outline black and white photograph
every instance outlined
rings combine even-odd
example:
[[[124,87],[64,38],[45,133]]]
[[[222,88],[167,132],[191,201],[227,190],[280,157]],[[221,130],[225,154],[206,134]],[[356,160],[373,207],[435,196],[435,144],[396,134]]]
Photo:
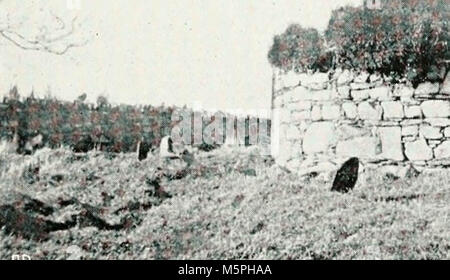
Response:
[[[231,274],[256,277],[277,274],[270,265],[203,267],[189,265],[188,261],[421,260],[450,260],[450,0],[75,0],[0,0],[0,260],[106,260],[187,261],[172,273],[215,279]]]

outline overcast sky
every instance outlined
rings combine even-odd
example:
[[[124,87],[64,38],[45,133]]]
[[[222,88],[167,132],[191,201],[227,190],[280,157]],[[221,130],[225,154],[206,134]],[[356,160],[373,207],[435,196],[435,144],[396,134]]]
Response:
[[[347,4],[359,4],[359,0],[120,0],[82,0],[79,9],[70,9],[69,0],[2,0],[0,4],[0,20],[4,21],[8,11],[12,22],[24,21],[22,32],[28,32],[44,23],[51,12],[67,20],[76,15],[84,23],[77,36],[87,36],[91,39],[86,46],[72,51],[61,57],[40,52],[23,51],[0,40],[0,94],[7,92],[11,85],[18,84],[21,94],[30,93],[32,86],[37,94],[43,96],[49,87],[54,96],[71,101],[84,92],[88,93],[88,99],[92,101],[101,93],[114,103],[147,103],[157,105],[161,103],[192,106],[195,101],[208,109],[252,109],[269,108],[270,102],[272,70],[266,58],[274,35],[283,32],[290,23],[298,23],[324,30],[333,8]]]

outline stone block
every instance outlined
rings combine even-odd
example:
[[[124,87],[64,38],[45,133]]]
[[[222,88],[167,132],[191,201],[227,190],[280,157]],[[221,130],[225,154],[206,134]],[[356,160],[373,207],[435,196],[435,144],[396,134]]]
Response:
[[[450,127],[446,127],[444,130],[444,136],[448,138],[450,138]]]
[[[341,116],[341,109],[339,105],[325,105],[323,106],[322,107],[322,118],[325,120],[336,120],[340,118]]]
[[[443,135],[442,134],[440,128],[427,125],[424,125],[420,127],[420,134],[427,139],[441,139]]]
[[[391,91],[390,88],[386,86],[381,86],[383,87],[378,87],[371,89],[367,90],[369,95],[372,100],[388,100],[392,97],[390,95]]]
[[[413,88],[406,85],[403,85],[400,84],[396,85],[393,91],[393,96],[399,97],[405,99],[412,98],[414,94],[414,90]]]
[[[450,126],[450,119],[448,118],[428,118],[424,121],[432,126],[439,127],[443,127]]]
[[[299,122],[303,120],[310,120],[311,118],[311,112],[309,111],[293,111],[291,114],[291,120],[294,122]]]
[[[339,98],[344,99],[349,99],[350,97],[350,87],[348,86],[340,86],[337,88],[338,96]]]
[[[375,137],[359,137],[348,140],[339,142],[336,147],[336,152],[337,156],[348,157],[371,158],[375,158],[379,154],[380,150],[380,144],[379,140]]]
[[[424,161],[431,160],[433,157],[433,151],[428,145],[426,141],[423,137],[421,137],[417,140],[412,142],[407,142],[405,145],[405,154],[408,159],[412,161]]]
[[[401,137],[402,135],[400,127],[382,127],[378,129],[381,142],[381,148],[382,152],[381,154],[382,158],[394,160],[399,161],[403,161],[404,159]]]
[[[439,160],[446,159],[450,159],[450,141],[446,141],[444,142],[434,149],[435,158]]]
[[[387,101],[381,103],[383,109],[384,115],[384,119],[400,119],[404,117],[404,115],[403,106],[401,102],[397,101]]]
[[[343,104],[342,103],[342,108],[344,112],[346,118],[352,119],[356,119],[358,116],[358,110],[356,105],[352,102],[348,102]]]
[[[424,82],[426,83],[424,83],[419,84],[419,85],[414,92],[414,95],[417,96],[426,96],[436,94],[439,92],[439,83]]]
[[[419,132],[419,127],[418,125],[415,125],[411,126],[406,126],[402,127],[402,136],[417,136]]]
[[[289,140],[293,140],[300,139],[301,137],[301,133],[297,126],[291,124],[291,125],[288,126],[286,132],[286,139]]]
[[[405,117],[410,119],[421,118],[422,118],[422,112],[421,107],[417,105],[412,105],[414,106],[405,106],[404,111],[405,109]]]
[[[446,118],[450,117],[450,99],[449,101],[439,100],[427,100],[429,101],[425,101],[421,104],[421,108],[426,118]]]
[[[381,120],[382,115],[382,111],[381,107],[374,105],[372,105],[368,102],[363,102],[359,104],[358,109],[358,113],[360,118],[364,120]]]
[[[351,96],[353,100],[358,101],[360,101],[369,99],[369,91],[367,90],[352,90],[351,92]]]
[[[322,114],[321,107],[317,105],[316,105],[314,106],[313,107],[311,113],[311,119],[317,121],[322,119]]]
[[[315,122],[310,125],[305,134],[303,140],[303,150],[305,154],[312,154],[316,153],[325,152],[329,149],[331,145],[335,143],[336,139],[336,133],[334,124],[331,122]]]

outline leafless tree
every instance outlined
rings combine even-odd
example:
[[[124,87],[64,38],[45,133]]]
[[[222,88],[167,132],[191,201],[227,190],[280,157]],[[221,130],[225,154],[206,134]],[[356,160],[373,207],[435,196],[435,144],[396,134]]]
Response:
[[[62,55],[74,48],[86,45],[87,41],[86,39],[76,39],[75,36],[80,26],[80,24],[76,16],[67,22],[50,11],[51,18],[51,24],[47,24],[43,23],[35,34],[30,35],[26,35],[17,30],[24,29],[24,21],[15,22],[7,14],[5,19],[0,19],[0,38],[17,47],[24,50],[40,51],[57,55]],[[0,0],[0,4],[5,1]]]

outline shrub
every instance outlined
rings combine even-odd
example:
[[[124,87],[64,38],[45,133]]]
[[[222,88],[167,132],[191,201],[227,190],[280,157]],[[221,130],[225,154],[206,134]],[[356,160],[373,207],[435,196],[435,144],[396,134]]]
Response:
[[[325,35],[330,44],[336,48],[337,63],[345,68],[366,71],[370,73],[377,72],[383,75],[388,75],[397,80],[405,78],[415,84],[427,80],[434,81],[443,79],[445,74],[445,64],[450,58],[448,45],[449,41],[448,27],[449,7],[448,0],[429,0],[425,1],[409,0],[393,0],[384,2],[383,8],[373,10],[360,7],[346,7],[334,11],[331,18]]]
[[[446,65],[450,60],[448,19],[450,15],[450,5],[449,0],[392,0],[383,2],[382,9],[370,9],[362,7],[345,7],[334,10],[324,37],[315,29],[305,29],[298,25],[290,25],[283,34],[275,36],[273,43],[268,55],[270,63],[274,66],[285,71],[292,71],[303,72],[308,69],[325,71],[335,66],[373,73],[377,73],[391,77],[396,81],[403,79],[407,79],[415,85],[424,81],[442,81],[447,71]]]
[[[297,72],[303,72],[307,70],[314,70],[327,71],[331,65],[330,60],[330,56],[326,53],[326,49],[323,38],[316,29],[310,28],[306,29],[297,24],[291,24],[283,34],[274,36],[273,44],[268,55],[269,62],[274,66],[287,72],[293,70]]]

